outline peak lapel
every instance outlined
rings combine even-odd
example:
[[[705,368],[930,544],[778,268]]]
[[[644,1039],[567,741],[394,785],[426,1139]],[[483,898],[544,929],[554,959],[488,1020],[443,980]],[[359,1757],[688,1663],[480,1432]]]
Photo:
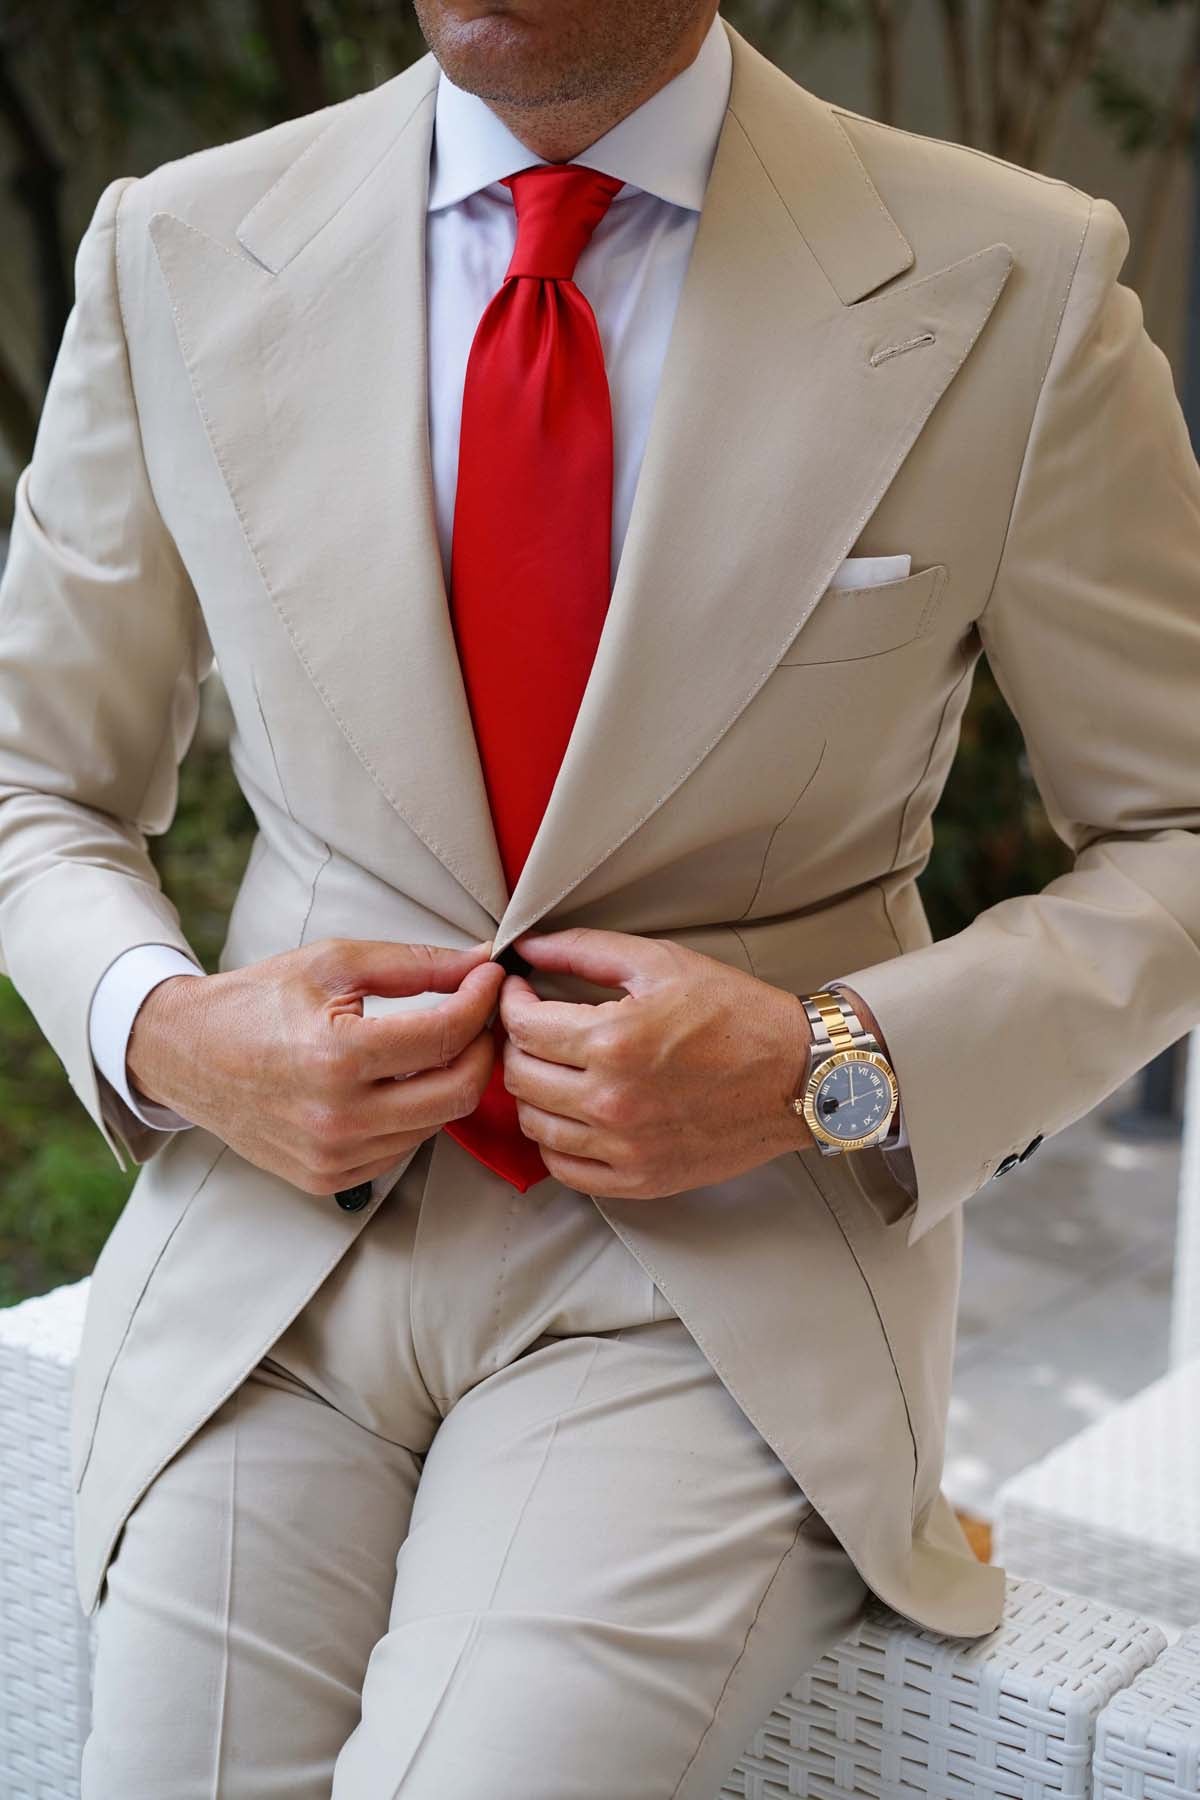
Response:
[[[545,815],[496,935],[497,953],[554,907],[663,803],[721,738],[772,671],[824,592],[982,328],[1010,272],[1014,254],[998,242],[906,286],[873,292],[912,265],[914,253],[880,200],[831,106],[794,84],[727,25],[734,53],[732,92],[671,337],[614,591],[586,691]],[[873,362],[873,353],[927,334],[931,342]]]
[[[167,211],[153,215],[150,228],[201,413],[257,569],[300,663],[371,778],[418,836],[495,919],[503,913],[507,894],[453,638],[435,522],[428,432],[425,285],[425,210],[438,68],[431,54],[343,108],[245,215],[236,229],[243,257]]]

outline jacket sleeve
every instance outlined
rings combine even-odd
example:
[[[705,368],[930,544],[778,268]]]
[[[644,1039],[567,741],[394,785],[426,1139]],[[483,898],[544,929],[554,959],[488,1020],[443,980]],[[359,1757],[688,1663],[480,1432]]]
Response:
[[[193,589],[156,507],[143,457],[119,293],[118,238],[121,199],[136,177],[118,177],[104,188],[76,252],[74,301],[51,375],[30,461],[17,477],[10,547],[0,586],[0,971],[8,974],[67,1071],[69,1081],[121,1165],[148,1160],[170,1137],[138,1119],[93,1064],[88,1029],[91,999],[103,973],[123,951],[141,942],[171,945],[197,962],[148,854],[145,836],[166,831],[176,808],[178,767],[198,722],[199,682],[211,666],[212,652]]]
[[[949,938],[839,977],[871,1007],[884,1034],[903,1098],[917,1198],[907,1213],[909,1246],[999,1171],[1006,1174],[1034,1142],[1074,1121],[1200,1020],[1200,473],[1166,358],[1146,332],[1138,295],[1116,279],[1130,244],[1125,221],[1111,202],[1097,197],[1092,203],[1035,408],[1001,558],[978,628],[996,680],[1022,728],[1034,777],[1054,828],[1073,853],[1073,867],[1040,892],[1001,901]]]

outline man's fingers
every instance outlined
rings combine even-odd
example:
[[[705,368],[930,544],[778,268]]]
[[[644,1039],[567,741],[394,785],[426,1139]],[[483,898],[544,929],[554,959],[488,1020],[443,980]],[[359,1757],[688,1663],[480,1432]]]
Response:
[[[365,1086],[321,1110],[318,1137],[309,1137],[302,1152],[317,1172],[343,1173],[373,1158],[387,1159],[405,1136],[426,1137],[450,1121],[467,1116],[475,1110],[489,1080],[496,1053],[490,1032],[477,1035],[445,1066],[417,1071],[406,1080],[383,1079]]]
[[[366,1082],[402,1076],[448,1064],[484,1029],[497,1004],[505,973],[501,966],[489,961],[467,971],[457,989],[430,1005],[362,1018],[355,1014],[342,1015],[332,1022],[349,1048],[355,1073]]]
[[[412,1073],[405,1081],[376,1081],[361,1106],[355,1109],[355,1122],[363,1137],[384,1136],[413,1129],[432,1129],[472,1113],[478,1104],[491,1073],[496,1051],[491,1033],[473,1036],[445,1066],[430,1066]]]
[[[625,1197],[623,1191],[627,1186],[626,1180],[605,1162],[554,1151],[547,1148],[543,1153],[543,1160],[552,1176],[564,1184],[584,1194],[618,1198]]]
[[[572,974],[601,986],[626,988],[635,992],[650,981],[662,965],[662,948],[655,939],[598,928],[573,927],[555,932],[523,935],[515,940],[515,946],[525,960],[536,968]]]
[[[579,1068],[586,1068],[588,1037],[596,1028],[598,1007],[592,1004],[541,999],[523,976],[512,974],[506,979],[499,997],[500,1018],[509,1037],[519,1048],[546,1060]]]
[[[518,1118],[523,1135],[545,1148],[556,1152],[596,1160],[597,1136],[592,1128],[576,1119],[564,1117],[552,1111],[548,1111],[522,1100],[518,1105]]]
[[[330,937],[309,947],[309,969],[317,983],[333,998],[373,994],[388,997],[410,996],[427,991],[454,992],[470,970],[489,960],[493,939],[458,950],[427,944]]]
[[[503,1078],[506,1089],[516,1100],[531,1103],[544,1110],[582,1122],[598,1123],[592,1101],[594,1086],[586,1070],[529,1055],[510,1041],[503,1051]]]

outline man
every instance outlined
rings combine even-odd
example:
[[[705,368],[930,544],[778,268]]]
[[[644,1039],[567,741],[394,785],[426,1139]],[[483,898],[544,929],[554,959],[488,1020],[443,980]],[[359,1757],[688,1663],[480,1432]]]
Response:
[[[837,108],[790,81],[700,0],[418,0],[430,54],[365,96],[105,187],[78,252],[75,302],[18,502],[0,609],[0,938],[5,962],[114,1153],[143,1166],[93,1275],[72,1420],[80,1600],[101,1622],[84,1794],[710,1799],[772,1702],[854,1622],[869,1591],[932,1628],[979,1636],[1000,1619],[1004,1571],[975,1562],[940,1488],[964,1202],[1200,1019],[1199,478],[1167,366],[1119,274],[1129,239],[1115,207],[1061,182]],[[1075,868],[933,945],[915,887],[977,657],[984,648],[1024,729],[1037,781]],[[233,763],[259,824],[217,974],[201,975],[144,847],[169,824],[202,676],[216,656],[234,709]]]

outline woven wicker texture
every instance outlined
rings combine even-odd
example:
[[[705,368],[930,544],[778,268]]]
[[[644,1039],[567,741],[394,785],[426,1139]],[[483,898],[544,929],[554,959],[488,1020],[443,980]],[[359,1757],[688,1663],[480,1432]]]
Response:
[[[1002,1485],[996,1499],[994,1557],[1006,1570],[1129,1608],[1141,1615],[1184,1626],[1200,1621],[1200,1433],[1194,1428],[1200,1413],[1200,1358],[1184,1363]]]
[[[936,1800],[984,1800],[993,1795],[1038,1800],[1044,1795],[1087,1800],[1097,1720],[1104,1706],[1161,1652],[1166,1640],[1158,1628],[1125,1612],[1016,1578],[1009,1580],[1003,1619],[995,1631],[980,1639],[951,1639],[902,1619],[872,1597],[858,1626],[777,1705],[721,1789],[719,1800],[840,1800],[868,1796],[889,1800],[921,1794]]]
[[[780,1800],[805,1794],[823,1800],[927,1794],[936,1800],[985,1800],[992,1794],[1039,1800],[1041,1794],[1086,1797],[1097,1715],[1164,1649],[1163,1633],[1130,1615],[1019,1579],[1010,1579],[1003,1623],[983,1640],[953,1639],[923,1630],[872,1599],[859,1625],[774,1708],[721,1790],[720,1800]],[[77,1800],[79,1757],[87,1728],[94,1622],[83,1618],[75,1592],[69,1453],[70,1394],[88,1284],[83,1280],[0,1312],[0,1800]]]
[[[72,1494],[69,1469],[70,1394],[88,1284],[83,1280],[0,1311],[0,1798],[6,1800],[74,1800],[78,1793],[78,1765],[89,1713],[92,1628],[80,1609],[74,1581]]]
[[[1200,1627],[1190,1628],[1103,1710],[1097,1733],[1093,1790],[1096,1800],[1200,1800]]]

